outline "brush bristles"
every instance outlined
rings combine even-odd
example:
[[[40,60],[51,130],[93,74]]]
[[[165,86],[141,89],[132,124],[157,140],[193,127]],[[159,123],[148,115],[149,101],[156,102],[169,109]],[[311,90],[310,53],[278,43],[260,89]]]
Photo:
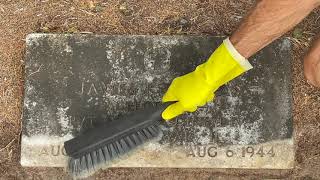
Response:
[[[138,146],[149,140],[158,136],[160,132],[159,124],[156,124],[140,130],[109,143],[100,148],[97,149],[80,157],[75,158],[71,157],[68,165],[68,169],[74,177],[86,177],[92,174],[96,171],[103,167],[108,165],[111,161],[123,155],[132,150]]]

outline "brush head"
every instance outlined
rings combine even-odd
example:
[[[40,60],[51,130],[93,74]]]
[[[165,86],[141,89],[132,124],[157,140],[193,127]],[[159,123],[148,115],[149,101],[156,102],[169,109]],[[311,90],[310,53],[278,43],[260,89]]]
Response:
[[[151,107],[145,110],[136,112],[124,118],[107,123],[99,127],[91,129],[80,135],[64,143],[64,146],[67,154],[70,158],[68,164],[68,169],[74,177],[85,177],[93,173],[99,169],[111,163],[115,159],[120,157],[145,142],[158,136],[161,132],[160,125],[165,122],[162,118],[161,114],[170,104],[169,102],[158,107]]]

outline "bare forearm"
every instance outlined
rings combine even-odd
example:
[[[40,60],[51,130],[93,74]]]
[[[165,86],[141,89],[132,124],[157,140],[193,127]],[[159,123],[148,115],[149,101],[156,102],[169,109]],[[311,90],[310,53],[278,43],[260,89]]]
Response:
[[[320,5],[320,0],[263,0],[258,2],[256,6],[250,13],[247,18],[243,21],[238,29],[233,34],[230,38],[231,41],[235,47],[244,57],[248,58],[267,45],[291,29],[310,13],[313,9]]]

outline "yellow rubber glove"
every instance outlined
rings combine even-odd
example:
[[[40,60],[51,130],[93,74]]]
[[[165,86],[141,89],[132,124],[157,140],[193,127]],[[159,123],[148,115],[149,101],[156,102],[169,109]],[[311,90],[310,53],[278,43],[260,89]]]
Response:
[[[171,119],[185,112],[193,112],[199,107],[204,105],[208,102],[213,100],[214,96],[214,92],[221,86],[248,70],[252,68],[251,64],[241,55],[238,52],[234,47],[228,38],[223,41],[223,42],[214,52],[206,62],[196,67],[195,71],[179,77],[175,78],[172,83],[163,97],[162,101],[165,102],[175,101],[177,102],[171,105],[162,113],[162,117],[166,120]]]

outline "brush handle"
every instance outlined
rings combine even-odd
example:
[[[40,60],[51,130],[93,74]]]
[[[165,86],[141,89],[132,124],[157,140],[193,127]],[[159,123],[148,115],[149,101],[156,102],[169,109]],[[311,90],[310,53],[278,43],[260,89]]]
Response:
[[[128,135],[129,134],[159,123],[160,122],[164,123],[165,122],[162,117],[162,112],[169,106],[175,102],[167,102],[155,107],[155,106],[134,112],[126,116],[121,119],[109,122],[101,126],[91,129],[64,143],[64,145],[67,155],[74,157],[79,157],[86,153],[101,147],[102,146],[109,143]]]

